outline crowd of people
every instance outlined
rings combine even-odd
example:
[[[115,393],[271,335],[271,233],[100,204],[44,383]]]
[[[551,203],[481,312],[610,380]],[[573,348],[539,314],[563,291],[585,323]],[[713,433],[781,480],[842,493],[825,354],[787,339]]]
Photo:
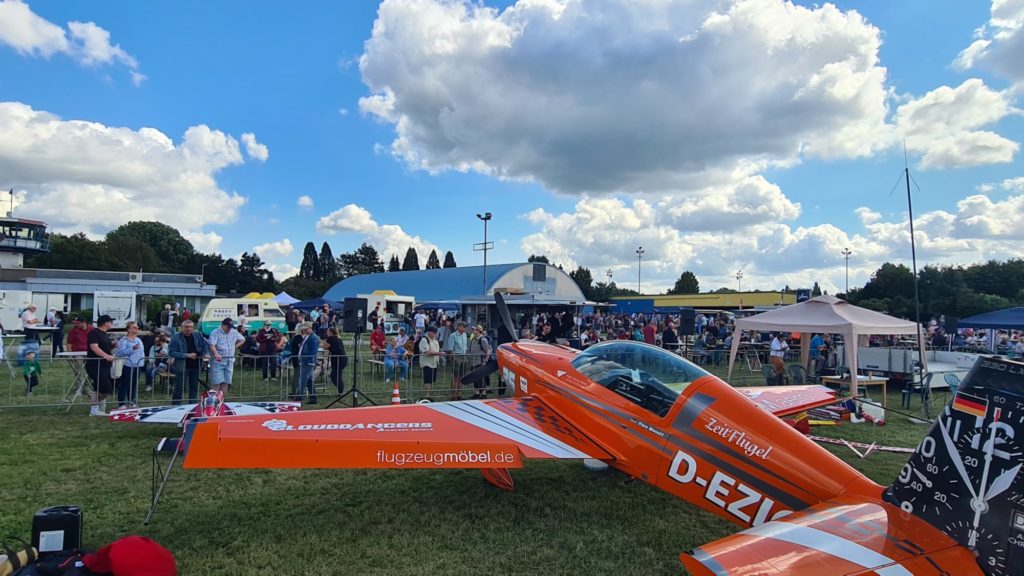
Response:
[[[314,404],[319,402],[313,380],[320,350],[326,351],[327,362],[324,367],[328,380],[341,394],[344,388],[343,371],[347,364],[347,357],[337,324],[340,316],[327,305],[312,311],[289,310],[287,316],[288,332],[279,331],[269,320],[255,330],[243,313],[237,318],[226,318],[206,337],[197,329],[189,311],[167,305],[145,333],[135,321],[125,324],[125,333],[115,340],[112,335],[113,319],[108,315],[100,315],[93,326],[76,315],[69,316],[71,325],[65,336],[63,329],[52,331],[54,355],[63,352],[65,337],[68,352],[84,353],[84,370],[93,385],[92,415],[106,415],[108,397],[114,394],[119,409],[137,406],[139,390],[144,381],[146,391],[152,391],[155,381],[160,378],[169,379],[171,405],[180,405],[187,396],[189,404],[198,402],[201,373],[206,372],[208,389],[227,394],[232,384],[234,369],[239,359],[251,358],[262,372],[264,382],[276,381],[286,365],[293,368],[292,398]],[[23,359],[22,364],[28,395],[37,386],[42,371],[33,351],[30,356]],[[27,339],[40,338],[32,328],[40,322],[34,320],[35,306],[29,306],[22,317]],[[64,322],[64,316],[58,312],[58,322]]]

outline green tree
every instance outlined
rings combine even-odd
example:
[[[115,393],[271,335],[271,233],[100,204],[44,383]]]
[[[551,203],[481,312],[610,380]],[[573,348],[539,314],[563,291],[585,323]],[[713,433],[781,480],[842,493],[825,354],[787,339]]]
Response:
[[[402,271],[420,270],[420,267],[417,253],[414,247],[409,247],[403,260],[402,265]]]
[[[157,267],[153,271],[176,273],[183,273],[187,264],[195,251],[194,247],[189,241],[182,237],[178,230],[163,223],[150,221],[133,221],[122,225],[108,232],[105,239],[117,246],[128,246],[135,243],[128,243],[127,239],[134,239],[152,249],[159,262]]]
[[[453,268],[457,267],[454,257],[453,253],[451,251],[447,251],[444,259],[443,268]]]
[[[437,269],[441,268],[440,262],[437,254],[436,250],[432,250],[428,258],[425,269]]]
[[[339,280],[338,265],[329,244],[325,241],[322,245],[319,253],[318,260],[320,271],[320,276],[318,280],[331,284]]]
[[[33,268],[79,270],[122,270],[121,265],[110,253],[105,242],[91,240],[82,233],[67,235],[56,233],[50,236],[50,252],[32,256],[26,259],[25,266]]]
[[[673,287],[666,293],[671,295],[690,294],[699,294],[699,283],[697,278],[693,272],[687,270],[683,272]]]
[[[811,296],[813,297],[820,296],[822,295],[822,291],[818,283],[819,282],[814,282],[811,292]]]
[[[169,270],[163,265],[154,248],[137,238],[129,235],[122,234],[120,235],[109,235],[104,242],[109,253],[116,262],[115,269],[119,270],[134,271],[165,272],[184,272],[184,264],[179,269]]]
[[[543,263],[550,264],[549,259],[544,255],[534,255],[532,254],[528,257],[527,262]]]
[[[568,274],[576,283],[583,293],[584,297],[588,300],[593,300],[594,290],[592,274],[590,270],[581,266]]]
[[[253,253],[252,254],[245,252],[240,258],[238,266],[238,284],[237,291],[244,293],[273,291],[276,287],[276,283],[272,272],[264,268],[265,264],[257,254]]]
[[[873,275],[864,287],[858,291],[858,297],[865,299],[882,299],[896,295],[913,296],[913,287],[914,279],[913,275],[907,266],[902,264],[897,265],[890,263],[884,263]]]
[[[345,278],[356,275],[384,272],[384,267],[383,262],[375,248],[367,243],[363,243],[358,249],[351,253],[343,253],[338,259],[341,277]]]
[[[313,242],[309,241],[305,245],[298,275],[304,279],[317,281],[322,279],[320,271],[319,257]]]
[[[287,292],[294,297],[304,300],[320,297],[330,288],[330,283],[308,280],[300,278],[296,275],[285,280],[280,283],[280,289]]]
[[[397,255],[392,255],[391,259],[389,260],[389,264],[387,270],[389,272],[396,272],[401,270],[401,265],[398,259]]]

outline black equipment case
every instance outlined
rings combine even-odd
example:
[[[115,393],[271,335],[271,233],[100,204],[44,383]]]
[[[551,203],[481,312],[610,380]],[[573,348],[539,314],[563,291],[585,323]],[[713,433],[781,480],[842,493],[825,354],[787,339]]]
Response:
[[[32,546],[38,550],[40,555],[67,550],[77,549],[81,547],[82,531],[82,512],[80,507],[75,505],[67,505],[45,508],[37,511],[32,521]]]

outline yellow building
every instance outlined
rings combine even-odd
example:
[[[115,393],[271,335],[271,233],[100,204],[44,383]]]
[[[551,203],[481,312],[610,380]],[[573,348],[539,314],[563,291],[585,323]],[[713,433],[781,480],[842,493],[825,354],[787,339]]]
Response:
[[[714,293],[675,295],[648,295],[611,297],[611,303],[616,306],[616,311],[629,312],[652,312],[654,308],[668,308],[691,307],[696,309],[721,310],[736,310],[757,307],[796,304],[796,294],[779,292],[747,292],[745,293]]]

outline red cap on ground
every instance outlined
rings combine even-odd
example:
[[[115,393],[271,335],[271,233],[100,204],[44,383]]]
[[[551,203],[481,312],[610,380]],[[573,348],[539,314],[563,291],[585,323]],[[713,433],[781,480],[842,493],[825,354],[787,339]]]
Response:
[[[99,574],[112,574],[116,576],[177,576],[176,564],[172,553],[149,538],[134,535],[122,538],[104,547],[94,554],[87,555],[82,561],[88,569]]]

